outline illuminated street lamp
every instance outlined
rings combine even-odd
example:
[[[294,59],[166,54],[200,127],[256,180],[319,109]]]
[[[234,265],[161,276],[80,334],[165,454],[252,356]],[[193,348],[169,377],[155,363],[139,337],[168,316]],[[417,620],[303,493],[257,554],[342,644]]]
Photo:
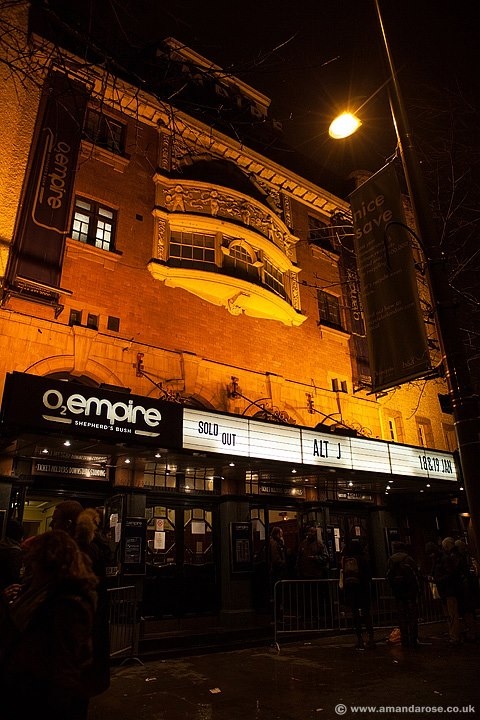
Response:
[[[329,127],[329,135],[334,139],[343,139],[350,136],[360,128],[362,123],[358,115],[363,108],[387,85],[391,82],[389,78],[377,88],[360,106],[353,111],[346,111],[342,113],[333,120]]]
[[[378,0],[374,0],[386,60],[392,89],[389,93],[390,107],[405,179],[419,237],[426,260],[429,287],[435,314],[438,337],[442,354],[442,361],[451,401],[460,461],[471,520],[471,528],[477,557],[480,552],[480,435],[479,400],[473,389],[464,346],[459,330],[444,256],[440,246],[438,235],[429,203],[424,180],[419,164],[386,34]],[[329,131],[330,136],[337,139],[351,135],[361,124],[359,120],[355,130],[345,131],[346,119],[344,114],[343,120],[336,119],[331,125]],[[350,119],[350,129],[354,125]]]
[[[351,135],[359,129],[362,124],[360,119],[354,114],[350,112],[344,112],[333,120],[329,128],[329,135],[334,139],[343,139]]]

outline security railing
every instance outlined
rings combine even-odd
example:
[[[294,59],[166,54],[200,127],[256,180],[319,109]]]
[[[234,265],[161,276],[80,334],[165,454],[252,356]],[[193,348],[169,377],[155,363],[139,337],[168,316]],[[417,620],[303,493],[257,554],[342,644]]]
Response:
[[[138,651],[139,622],[137,592],[134,585],[108,589],[109,610],[110,659],[124,658],[126,660],[130,659],[139,661],[137,656]]]
[[[309,634],[320,634],[324,632],[347,631],[353,628],[351,611],[345,601],[344,592],[339,588],[338,579],[325,580],[283,580],[276,583],[274,589],[274,643],[278,650],[280,637]],[[373,578],[371,584],[371,612],[374,628],[391,628],[398,624],[396,602],[391,589],[385,578]],[[441,601],[433,598],[428,581],[423,581],[421,585],[418,601],[419,611],[419,624],[423,624],[441,621],[444,617]]]

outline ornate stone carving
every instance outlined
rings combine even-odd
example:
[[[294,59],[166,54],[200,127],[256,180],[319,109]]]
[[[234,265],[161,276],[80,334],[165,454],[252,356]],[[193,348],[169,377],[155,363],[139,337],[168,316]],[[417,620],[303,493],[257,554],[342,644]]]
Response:
[[[203,186],[180,184],[170,187],[160,184],[161,197],[163,196],[166,209],[171,212],[198,212],[217,217],[234,220],[252,228],[266,237],[286,254],[289,258],[293,258],[294,250],[294,244],[290,238],[285,232],[285,226],[271,210],[247,199],[240,197],[233,193],[215,188],[207,189]]]
[[[188,201],[188,191],[186,192],[182,185],[178,184],[175,187],[168,191],[165,196],[165,202],[167,206],[171,212],[177,212],[175,211],[185,212],[186,207],[185,202],[186,198]]]
[[[283,209],[284,221],[288,228],[293,228],[293,221],[291,205],[291,200],[289,196],[283,193],[282,192],[281,196],[283,204]]]
[[[166,231],[167,225],[165,220],[158,217],[156,218],[157,232],[156,257],[160,260],[166,261]]]
[[[300,300],[300,295],[299,291],[298,278],[296,274],[290,273],[291,295],[291,299],[292,305],[295,309],[299,310],[301,309]]]
[[[236,302],[241,296],[250,297],[246,292],[240,291],[235,295],[231,298],[229,298],[227,302],[227,306],[228,310],[232,315],[237,316],[243,313],[245,309],[241,305]]]
[[[163,129],[160,131],[159,138],[159,165],[160,169],[167,171],[171,171],[172,149],[172,138],[171,133]]]
[[[270,184],[266,182],[262,179],[255,175],[255,184],[262,188],[267,196],[269,201],[276,209],[279,215],[282,215],[282,208],[281,199],[279,191],[273,188]]]
[[[283,237],[284,251],[288,258],[294,263],[296,259],[295,246],[290,235],[285,234]]]

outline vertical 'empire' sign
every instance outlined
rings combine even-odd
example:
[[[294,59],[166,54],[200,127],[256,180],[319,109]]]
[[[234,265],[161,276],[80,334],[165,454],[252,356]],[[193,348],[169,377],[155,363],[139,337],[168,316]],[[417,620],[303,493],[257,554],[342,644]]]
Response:
[[[341,262],[339,268],[344,289],[347,299],[347,304],[350,309],[350,323],[356,368],[356,383],[366,382],[370,383],[370,367],[368,357],[368,347],[361,296],[359,275],[357,267],[357,260],[354,248],[353,236],[344,234],[340,243],[340,254]]]
[[[39,113],[29,161],[29,173],[17,222],[8,272],[8,282],[11,287],[26,285],[27,290],[34,292],[34,285],[29,287],[28,280],[54,289],[60,286],[61,267],[79,149],[88,96],[85,86],[58,72],[51,72],[46,80],[42,104],[43,112]]]
[[[406,227],[399,185],[393,164],[388,164],[356,189],[350,196],[354,229],[354,238],[368,341],[373,390],[383,390],[425,375],[431,368],[424,322],[421,313],[410,236]]]

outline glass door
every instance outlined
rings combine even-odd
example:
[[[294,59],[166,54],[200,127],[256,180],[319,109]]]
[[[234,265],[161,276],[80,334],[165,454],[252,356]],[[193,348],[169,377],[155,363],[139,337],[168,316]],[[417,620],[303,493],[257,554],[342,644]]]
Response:
[[[212,511],[201,508],[183,509],[182,515],[183,535],[183,608],[185,614],[202,614],[217,609],[217,595],[216,570],[214,558],[213,545]]]
[[[219,593],[214,551],[214,538],[212,510],[200,507],[175,507],[164,505],[157,505],[147,509],[147,571],[144,585],[143,616],[151,618],[181,617],[213,612],[217,611]]]

